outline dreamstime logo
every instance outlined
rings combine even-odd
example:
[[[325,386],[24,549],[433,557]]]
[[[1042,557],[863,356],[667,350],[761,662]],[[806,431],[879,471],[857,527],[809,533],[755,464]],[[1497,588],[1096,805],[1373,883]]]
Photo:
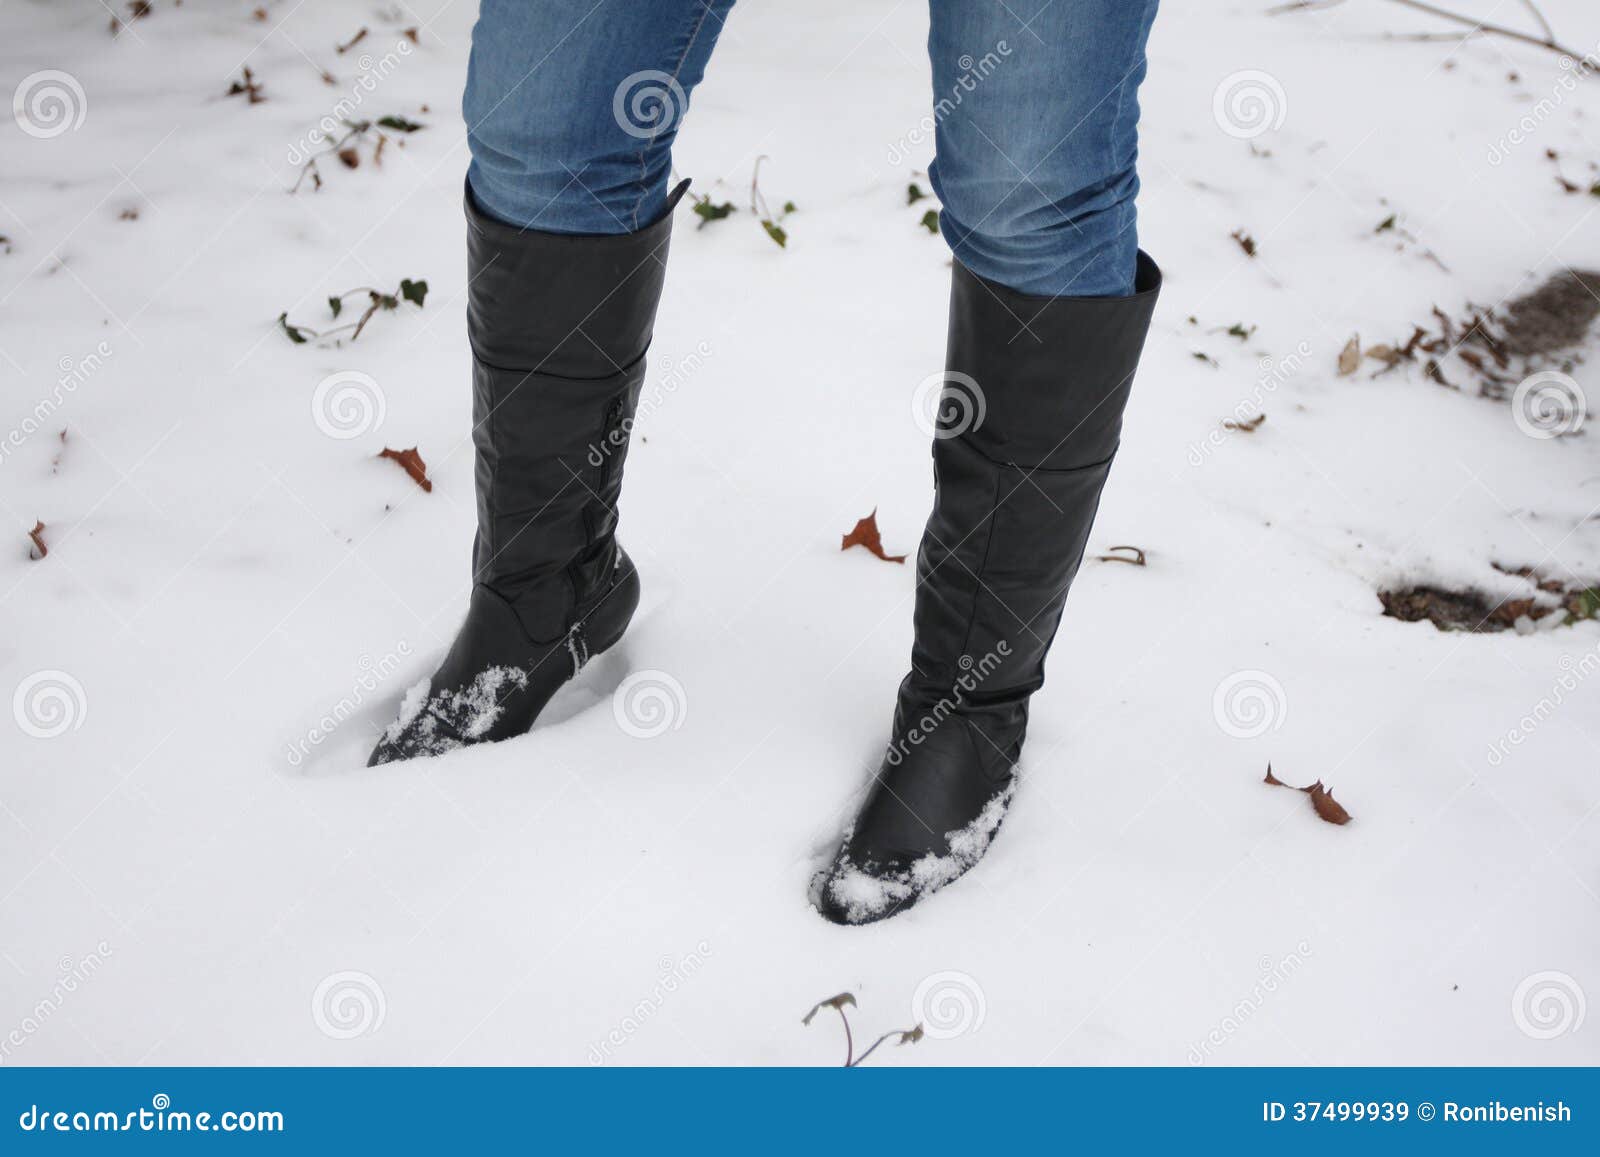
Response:
[[[1519,430],[1528,436],[1539,439],[1550,439],[1577,433],[1587,417],[1587,401],[1582,389],[1572,377],[1555,371],[1543,371],[1530,375],[1518,385],[1512,397],[1513,418]]]
[[[382,1026],[387,1010],[386,997],[379,983],[370,975],[360,971],[340,971],[325,977],[316,987],[311,1002],[313,1019],[319,1029],[330,1038],[344,1040],[376,1033]]]
[[[600,442],[591,444],[586,455],[588,463],[595,468],[603,466],[611,455],[625,449],[636,426],[650,417],[695,373],[703,367],[712,350],[708,342],[701,340],[691,352],[680,359],[650,387],[648,393],[642,392],[634,414],[626,416],[612,429],[607,430]]]
[[[990,677],[1013,652],[1009,640],[998,640],[996,647],[975,661],[970,655],[962,655],[957,662],[961,672],[956,677],[950,691],[917,719],[909,723],[904,732],[891,743],[885,757],[890,766],[898,767],[914,747],[918,747],[954,713],[982,683]]]
[[[1551,970],[1531,974],[1518,985],[1511,999],[1512,1017],[1517,1026],[1525,1035],[1538,1040],[1552,1039],[1575,1032],[1582,1026],[1586,1013],[1586,999],[1583,989],[1575,978],[1563,972]]]
[[[50,1018],[60,1011],[70,997],[99,971],[114,952],[108,941],[100,940],[93,951],[79,957],[63,956],[58,963],[59,974],[48,994],[37,1002],[10,1031],[0,1038],[0,1063],[4,1062],[31,1037],[43,1029]]]
[[[1262,956],[1259,962],[1259,976],[1250,993],[1236,1003],[1199,1043],[1192,1045],[1188,1057],[1190,1065],[1203,1065],[1212,1053],[1228,1042],[1265,1004],[1268,997],[1278,992],[1303,965],[1312,952],[1312,944],[1302,939],[1292,951],[1275,960],[1269,955]]]
[[[87,111],[87,99],[83,87],[75,77],[64,71],[48,69],[31,73],[19,83],[13,94],[13,113],[16,123],[26,134],[39,139],[49,139],[77,129],[84,123]]]
[[[986,417],[986,400],[983,390],[972,376],[958,371],[947,370],[928,376],[919,383],[912,395],[911,410],[913,420],[923,433],[937,439],[955,438],[982,425]]]
[[[112,347],[102,339],[89,354],[78,357],[63,355],[56,364],[60,375],[50,393],[38,401],[31,412],[0,441],[0,462],[6,461],[14,450],[22,446],[27,439],[46,427],[53,427],[55,416],[72,394],[102,368],[113,353]]]
[[[1237,431],[1260,423],[1266,400],[1294,374],[1300,370],[1313,352],[1308,342],[1302,340],[1296,346],[1294,352],[1282,358],[1262,357],[1258,363],[1259,374],[1250,395],[1236,403],[1231,416],[1218,422],[1202,440],[1190,444],[1186,459],[1192,467],[1199,467]]]
[[[71,674],[58,670],[43,670],[29,675],[16,688],[12,702],[14,718],[24,733],[38,739],[51,739],[82,727],[88,709],[84,686]]]
[[[688,95],[674,76],[659,70],[643,70],[629,75],[616,88],[613,99],[613,115],[618,126],[629,135],[639,139],[652,140],[662,133],[670,131],[687,110]]]
[[[301,737],[286,747],[286,758],[291,767],[298,767],[310,756],[312,748],[319,746],[346,721],[355,715],[377,689],[401,667],[403,659],[413,654],[409,641],[401,640],[393,651],[374,661],[370,655],[362,655],[358,662],[359,672],[352,684],[351,693],[342,698]]]
[[[1242,70],[1229,75],[1221,81],[1214,92],[1213,111],[1215,122],[1229,136],[1242,140],[1251,140],[1281,127],[1286,116],[1287,100],[1283,87],[1273,75],[1259,70]]]
[[[687,711],[687,702],[685,688],[676,678],[661,670],[646,670],[629,675],[619,686],[613,696],[614,717],[621,730],[634,738],[649,739],[683,727]]]
[[[1562,70],[1548,96],[1541,99],[1519,118],[1518,122],[1492,145],[1486,158],[1492,166],[1498,166],[1508,159],[1513,150],[1530,139],[1566,102],[1567,96],[1578,90],[1580,81],[1600,68],[1600,63],[1593,52],[1575,61],[1571,56],[1563,54],[1559,63]]]
[[[980,1029],[986,1016],[986,998],[978,982],[971,975],[958,971],[941,971],[928,976],[919,983],[912,997],[911,1012],[914,1023],[922,1026],[927,1036],[936,1039],[952,1039]]]
[[[707,940],[700,940],[691,952],[679,957],[663,956],[659,963],[659,976],[650,993],[635,1004],[628,1014],[599,1041],[591,1046],[589,1060],[592,1065],[603,1065],[615,1050],[627,1043],[665,1005],[667,998],[678,991],[704,964],[712,949]]]
[[[299,166],[305,164],[321,149],[348,133],[355,122],[356,113],[367,97],[398,69],[402,58],[409,57],[414,47],[409,40],[401,39],[396,42],[394,49],[377,58],[365,53],[357,61],[360,72],[349,93],[340,99],[302,138],[291,145],[287,152],[287,159],[291,165]]]
[[[1213,711],[1216,722],[1225,733],[1234,738],[1253,739],[1282,728],[1288,708],[1285,690],[1277,679],[1264,671],[1249,669],[1233,673],[1219,683],[1213,695]]]
[[[1600,671],[1600,645],[1582,653],[1581,658],[1565,653],[1557,660],[1561,671],[1552,685],[1550,693],[1542,698],[1511,728],[1488,746],[1487,761],[1491,767],[1498,767],[1509,758],[1513,749],[1520,746],[1548,719],[1552,718],[1578,688],[1581,682]]]
[[[989,78],[1012,52],[1007,40],[1001,39],[996,42],[994,49],[975,59],[970,53],[958,57],[956,63],[960,71],[947,94],[936,101],[931,114],[922,118],[914,127],[889,148],[887,158],[892,165],[898,165],[909,159],[919,146],[933,138],[939,125],[964,102],[965,96],[975,91],[981,82]]]
[[[329,437],[342,440],[355,438],[380,428],[386,415],[386,397],[372,376],[358,371],[346,370],[327,376],[318,383],[311,400],[311,412],[318,428]]]

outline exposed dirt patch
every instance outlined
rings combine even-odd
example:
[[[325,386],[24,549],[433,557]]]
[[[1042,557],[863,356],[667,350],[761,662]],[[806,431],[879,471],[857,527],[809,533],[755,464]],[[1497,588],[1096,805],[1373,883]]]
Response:
[[[1557,353],[1581,344],[1600,311],[1600,274],[1592,271],[1566,270],[1553,276],[1532,292],[1507,304],[1503,338],[1507,351],[1512,354],[1530,357]]]
[[[1541,577],[1527,568],[1515,570],[1497,566],[1502,572],[1524,578],[1535,584],[1536,592],[1526,597],[1497,597],[1473,588],[1452,589],[1431,585],[1418,585],[1379,591],[1385,615],[1408,622],[1431,621],[1438,629],[1488,633],[1529,628],[1535,624],[1551,627],[1570,622],[1600,617],[1600,584],[1570,586],[1557,579]],[[1553,616],[1560,616],[1551,622],[1544,622]]]

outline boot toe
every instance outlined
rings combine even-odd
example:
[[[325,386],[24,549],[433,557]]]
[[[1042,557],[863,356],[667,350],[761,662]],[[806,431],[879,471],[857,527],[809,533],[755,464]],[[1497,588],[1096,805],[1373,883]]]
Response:
[[[865,925],[886,919],[915,901],[916,896],[906,871],[891,871],[879,875],[879,870],[864,870],[842,855],[825,876],[817,901],[817,911],[829,922],[841,925]]]
[[[894,762],[886,759],[873,788],[818,891],[815,904],[820,915],[832,923],[854,925],[873,923],[896,915],[966,874],[985,854],[1015,790],[1016,777],[1010,773],[997,784],[976,753],[964,721],[952,721]]]

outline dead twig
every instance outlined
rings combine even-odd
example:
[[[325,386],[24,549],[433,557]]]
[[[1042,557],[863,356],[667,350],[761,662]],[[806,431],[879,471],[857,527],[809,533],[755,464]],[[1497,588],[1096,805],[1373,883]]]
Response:
[[[1532,14],[1541,29],[1538,33],[1527,32],[1453,11],[1422,0],[1388,0],[1393,3],[1466,27],[1463,38],[1478,35],[1494,35],[1548,50],[1569,58],[1580,66],[1575,70],[1586,76],[1594,67],[1585,65],[1586,55],[1558,41],[1549,21],[1532,0],[1520,0],[1522,6]],[[1268,10],[1269,15],[1325,9],[1341,4],[1345,0],[1291,0]],[[1424,33],[1420,34],[1394,34],[1393,39],[1441,39],[1445,37]]]
[[[1097,561],[1108,562],[1119,562],[1141,567],[1147,566],[1146,554],[1140,547],[1128,545],[1108,547],[1110,553],[1097,556]],[[1127,554],[1117,552],[1132,552],[1131,556]]]

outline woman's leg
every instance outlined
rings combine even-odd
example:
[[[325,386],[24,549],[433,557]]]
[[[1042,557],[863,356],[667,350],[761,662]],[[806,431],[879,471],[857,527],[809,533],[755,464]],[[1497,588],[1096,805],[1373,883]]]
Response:
[[[1132,292],[1136,248],[1138,86],[1146,74],[1145,46],[1158,0],[1025,0],[972,4],[933,0],[929,50],[933,70],[937,158],[930,169],[931,182],[942,203],[941,231],[957,257],[970,271],[1022,293],[1047,296],[1116,296]]]
[[[671,148],[695,87],[700,82],[733,0],[482,0],[473,40],[463,107],[472,159],[468,180],[479,205],[491,216],[518,226],[554,233],[599,234],[631,233],[651,224],[665,212]]]
[[[931,176],[943,200],[942,228],[955,253],[944,392],[934,444],[935,502],[918,554],[912,670],[900,687],[888,751],[869,795],[820,891],[820,911],[838,922],[861,923],[890,916],[962,875],[984,854],[1010,802],[1032,694],[1044,682],[1044,663],[1084,549],[1120,434],[1121,416],[1155,303],[1161,275],[1134,239],[1136,91],[1155,0],[1012,0],[1009,5],[932,0],[938,156]]]
[[[639,602],[639,576],[615,539],[622,472],[664,275],[675,196],[667,192],[671,143],[732,0],[482,0],[465,103],[473,159],[468,188],[468,330],[472,348],[477,506],[473,591],[466,620],[438,671],[412,694],[372,755],[372,763],[441,753],[464,745],[507,738],[527,731],[554,693],[589,660],[618,641]]]

